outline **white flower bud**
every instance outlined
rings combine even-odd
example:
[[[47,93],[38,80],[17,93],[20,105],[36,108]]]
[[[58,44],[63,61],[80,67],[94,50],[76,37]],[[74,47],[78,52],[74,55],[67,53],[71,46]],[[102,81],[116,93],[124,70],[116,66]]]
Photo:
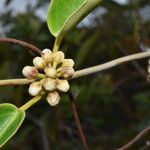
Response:
[[[63,62],[64,58],[65,57],[63,52],[62,51],[58,51],[54,53],[53,54],[53,62],[57,63],[58,64],[62,62]]]
[[[57,89],[63,92],[67,92],[68,91],[70,87],[68,81],[66,80],[59,80],[59,79],[55,82],[57,82],[56,85],[57,83],[56,87],[57,85]]]
[[[34,83],[30,84],[29,90],[28,90],[30,95],[32,96],[36,96],[41,92],[42,88],[42,84],[39,82],[32,82]]]
[[[48,78],[47,78],[43,84],[44,87],[46,91],[53,91],[56,87],[56,83],[54,79]]]
[[[22,71],[22,73],[26,78],[30,80],[35,78],[38,73],[38,69],[37,71],[36,67],[30,66],[25,66]]]
[[[52,50],[46,49],[44,49],[41,54],[42,55],[42,59],[43,57],[44,59],[47,63],[51,63],[53,60],[53,55],[51,51]]]
[[[47,77],[55,78],[56,74],[56,69],[55,69],[51,67],[46,67],[44,70],[45,73]]]
[[[38,69],[44,69],[46,67],[46,63],[44,59],[41,57],[35,57],[33,60],[33,62],[34,66]]]
[[[60,99],[60,97],[58,93],[56,92],[50,92],[47,97],[47,101],[51,106],[55,106],[59,103]]]
[[[64,59],[63,64],[62,62],[62,67],[73,67],[74,65],[74,61],[71,59]]]
[[[66,79],[72,77],[74,74],[74,69],[71,67],[62,67],[60,72],[62,76]]]

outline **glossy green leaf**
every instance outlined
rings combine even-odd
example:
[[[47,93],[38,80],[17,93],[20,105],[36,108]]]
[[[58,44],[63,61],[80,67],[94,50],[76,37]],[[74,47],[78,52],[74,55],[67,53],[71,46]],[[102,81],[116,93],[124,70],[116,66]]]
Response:
[[[0,147],[2,147],[16,132],[22,123],[25,117],[25,112],[20,110],[15,106],[11,104],[5,103],[6,104],[1,104],[0,107]]]
[[[99,4],[101,0],[52,0],[50,4],[50,5],[48,13],[48,17],[47,21],[50,32],[56,37],[61,36],[61,37],[79,22],[85,16],[91,11]]]

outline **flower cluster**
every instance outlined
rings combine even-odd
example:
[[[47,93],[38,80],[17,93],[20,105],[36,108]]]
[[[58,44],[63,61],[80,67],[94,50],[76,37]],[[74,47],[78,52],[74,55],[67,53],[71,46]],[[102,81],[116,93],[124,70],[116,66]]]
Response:
[[[22,72],[25,77],[30,80],[34,79],[37,81],[35,81],[31,84],[30,85],[29,90],[29,94],[32,96],[36,96],[42,93],[42,92],[46,92],[47,94],[47,98],[46,98],[48,102],[51,106],[54,106],[58,104],[60,100],[60,97],[57,91],[66,92],[68,91],[70,87],[68,81],[66,80],[73,76],[74,72],[73,65],[74,67],[74,61],[71,59],[65,59],[64,53],[62,51],[52,52],[52,51],[48,49],[44,49],[41,53],[41,57],[35,57],[33,60],[33,65],[35,66],[27,66],[23,68]]]

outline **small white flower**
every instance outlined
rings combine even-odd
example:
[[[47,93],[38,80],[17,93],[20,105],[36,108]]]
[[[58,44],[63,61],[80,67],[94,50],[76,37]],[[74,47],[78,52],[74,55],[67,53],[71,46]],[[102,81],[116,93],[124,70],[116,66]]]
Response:
[[[55,79],[47,78],[43,84],[44,87],[46,91],[53,91],[56,87],[56,83]]]
[[[61,67],[61,68],[60,72],[62,76],[66,79],[72,77],[74,74],[74,69],[71,67]]]
[[[68,91],[70,87],[69,84],[67,80],[60,80],[58,78],[56,82],[57,86],[56,84],[58,90],[59,90],[63,92],[67,92]]]
[[[63,64],[62,62],[62,67],[73,67],[74,65],[74,61],[71,59],[64,59]]]
[[[46,63],[44,59],[41,57],[35,57],[33,60],[33,62],[34,66],[38,69],[44,69],[46,67]]]
[[[47,97],[48,98],[46,98],[48,103],[52,106],[56,106],[59,102],[60,101],[60,97],[58,93],[56,92],[50,92]]]
[[[44,70],[45,73],[47,77],[55,78],[56,76],[56,69],[55,69],[52,67],[46,67]]]
[[[34,79],[38,73],[38,69],[37,71],[36,67],[30,66],[25,66],[22,71],[22,73],[26,78],[30,80],[30,79]]]
[[[39,82],[35,82],[31,84],[30,85],[29,90],[28,90],[30,95],[32,96],[36,96],[41,92],[42,88],[42,84]]]
[[[46,62],[47,63],[51,63],[53,59],[53,55],[51,50],[48,49],[44,49],[41,53],[42,59],[43,57]]]
[[[65,57],[63,52],[62,51],[58,51],[54,53],[53,54],[53,62],[58,64],[62,62],[63,62],[64,58]]]

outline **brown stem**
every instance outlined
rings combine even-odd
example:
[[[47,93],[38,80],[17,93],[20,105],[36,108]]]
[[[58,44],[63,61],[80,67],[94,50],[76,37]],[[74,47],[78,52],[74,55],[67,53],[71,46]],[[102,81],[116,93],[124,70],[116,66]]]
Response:
[[[14,43],[25,47],[34,51],[35,51],[40,54],[41,52],[41,50],[35,46],[24,41],[12,38],[8,38],[2,37],[0,38],[0,42],[5,42]]]
[[[125,145],[122,147],[117,150],[127,150],[141,139],[147,134],[150,133],[150,126],[146,128],[141,131],[138,135]]]
[[[85,150],[89,150],[89,149],[85,135],[83,129],[81,125],[80,119],[78,114],[75,102],[75,97],[71,91],[70,92],[69,90],[68,95],[70,99],[72,111],[75,119],[76,124],[78,128],[80,138],[82,142],[84,149]]]

